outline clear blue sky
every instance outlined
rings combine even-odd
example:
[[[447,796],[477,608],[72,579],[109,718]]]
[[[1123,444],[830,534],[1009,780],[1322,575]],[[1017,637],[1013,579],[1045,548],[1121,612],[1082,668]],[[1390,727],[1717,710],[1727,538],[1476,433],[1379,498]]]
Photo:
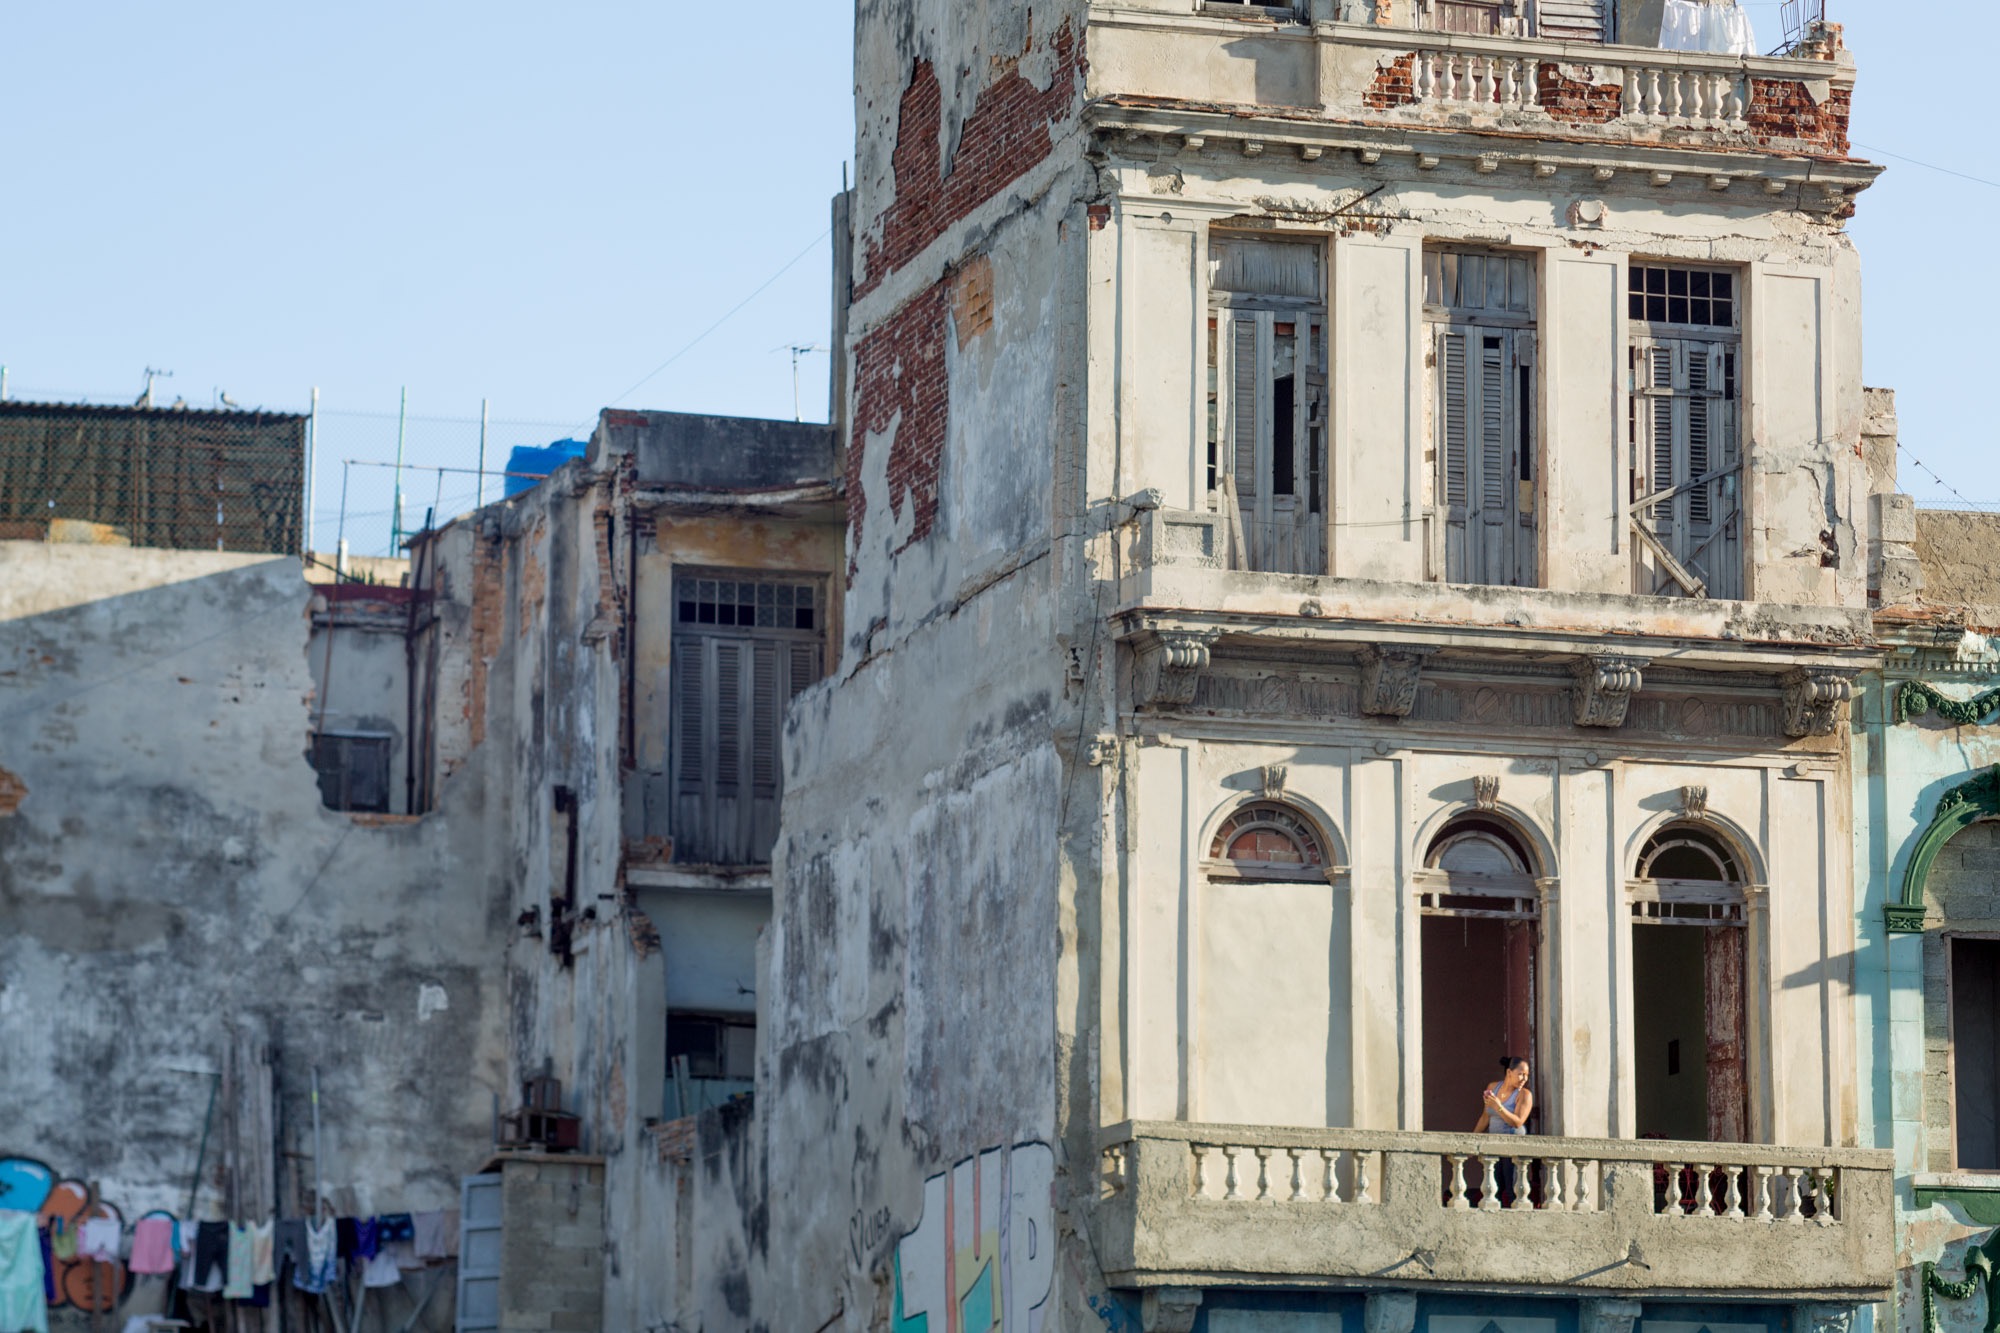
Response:
[[[623,401],[629,405],[772,416],[792,413],[789,344],[825,343],[829,287],[826,209],[852,148],[851,8],[836,0],[761,5],[389,5],[365,2],[333,7],[113,3],[13,5],[4,24],[7,76],[0,86],[9,183],[0,217],[0,350],[14,396],[137,395],[147,364],[176,371],[160,392],[206,406],[218,387],[242,403],[301,408],[314,384],[329,410],[392,412],[404,384],[414,413],[470,417],[487,397],[496,416],[583,424],[803,250],[806,257],[705,342]],[[2000,190],[1885,157],[1892,171],[1864,198],[1854,227],[1867,274],[1867,380],[1900,390],[1904,443],[1972,500],[2000,500],[1984,462],[1995,429],[1971,393],[1989,385],[1983,310],[1960,285]],[[1986,9],[1948,0],[1913,21],[1896,5],[1829,0],[1863,66],[1855,139],[1874,148],[2000,181],[2000,160],[1975,80],[1944,59],[1943,36],[1979,33]],[[806,416],[823,416],[826,358],[806,361]],[[1776,3],[1750,6],[1764,46],[1779,39]],[[1927,500],[1945,495],[1904,460],[1905,487]]]

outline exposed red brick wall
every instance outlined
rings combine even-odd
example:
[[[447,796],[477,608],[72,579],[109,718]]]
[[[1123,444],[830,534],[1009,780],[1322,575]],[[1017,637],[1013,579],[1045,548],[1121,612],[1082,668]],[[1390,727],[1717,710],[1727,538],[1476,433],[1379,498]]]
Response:
[[[856,349],[854,430],[846,458],[846,489],[852,552],[858,553],[866,512],[866,498],[860,478],[867,438],[896,426],[887,464],[890,503],[894,517],[913,511],[912,528],[904,547],[927,538],[934,528],[939,504],[939,487],[948,423],[948,390],[945,361],[946,318],[953,275],[947,276],[904,305],[891,318],[860,340]],[[850,575],[857,562],[850,555]]]
[[[953,223],[963,218],[1050,154],[1057,128],[1072,116],[1078,104],[1083,63],[1081,39],[1066,20],[1053,39],[1056,69],[1046,90],[1038,90],[1020,71],[1018,58],[1004,66],[1004,72],[979,93],[971,113],[963,122],[956,151],[947,165],[941,154],[941,88],[929,61],[917,61],[898,108],[897,143],[892,155],[896,197],[882,219],[880,240],[868,243],[867,274],[855,287],[860,298],[934,242]]]
[[[1375,109],[1387,109],[1415,103],[1417,99],[1414,84],[1415,54],[1407,54],[1378,69],[1370,88],[1363,95],[1363,105]]]
[[[1621,115],[1623,90],[1619,83],[1593,84],[1564,77],[1555,63],[1539,63],[1537,77],[1537,89],[1540,103],[1552,118],[1569,125],[1604,125],[1616,119]]]
[[[1823,152],[1845,156],[1849,150],[1848,130],[1851,107],[1851,90],[1835,89],[1824,103],[1814,101],[1801,81],[1753,79],[1746,120],[1752,134],[1762,142],[1778,139],[1797,142]]]
[[[479,538],[474,547],[471,595],[468,692],[464,707],[471,747],[476,748],[483,742],[487,707],[487,675],[503,636],[506,611],[502,547],[498,541]]]

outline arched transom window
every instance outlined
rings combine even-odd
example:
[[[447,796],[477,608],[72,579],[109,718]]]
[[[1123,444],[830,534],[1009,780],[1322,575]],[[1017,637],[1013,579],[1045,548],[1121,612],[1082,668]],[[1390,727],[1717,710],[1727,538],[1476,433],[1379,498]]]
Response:
[[[1649,837],[1638,857],[1632,895],[1634,917],[1665,922],[1743,922],[1745,876],[1738,855],[1723,838],[1709,830],[1685,825],[1670,825]]]
[[[1327,864],[1322,839],[1312,823],[1297,811],[1278,803],[1260,802],[1236,811],[1218,829],[1209,850],[1210,861],[1226,863],[1229,869],[1240,873],[1291,878],[1316,877]]]
[[[1520,834],[1502,820],[1473,815],[1454,818],[1432,840],[1425,854],[1425,871],[1418,876],[1421,910],[1427,914],[1495,916],[1519,919],[1537,917],[1540,906],[1534,882],[1534,863]]]

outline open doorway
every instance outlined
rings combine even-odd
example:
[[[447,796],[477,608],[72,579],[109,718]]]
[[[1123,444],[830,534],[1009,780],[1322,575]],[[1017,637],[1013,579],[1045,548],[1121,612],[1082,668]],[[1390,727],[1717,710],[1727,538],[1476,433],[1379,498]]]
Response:
[[[1416,883],[1419,891],[1422,1004],[1423,1128],[1428,1131],[1467,1132],[1481,1116],[1481,1090],[1500,1075],[1503,1056],[1521,1056],[1535,1065],[1540,911],[1534,868],[1522,838],[1500,820],[1470,815],[1451,822],[1433,841]],[[1547,1093],[1536,1083],[1536,1099],[1546,1105]]]
[[[1742,877],[1738,860],[1725,843],[1706,830],[1672,826],[1653,837],[1643,848],[1632,892],[1635,1112],[1639,1137],[1740,1143],[1748,1139],[1745,983],[1748,962]]]

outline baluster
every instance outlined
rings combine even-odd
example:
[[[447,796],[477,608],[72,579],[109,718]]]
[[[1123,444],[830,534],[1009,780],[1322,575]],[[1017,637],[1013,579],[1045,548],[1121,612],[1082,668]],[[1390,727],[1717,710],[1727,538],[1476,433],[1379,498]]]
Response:
[[[1768,1168],[1754,1168],[1753,1184],[1754,1194],[1757,1201],[1752,1220],[1768,1223],[1775,1221],[1773,1172]]]
[[[1564,1175],[1572,1168],[1567,1159],[1544,1159],[1543,1164],[1545,1176],[1543,1210],[1557,1212],[1565,1211],[1564,1190]]]
[[[1723,115],[1726,122],[1733,126],[1740,126],[1743,122],[1745,99],[1743,95],[1743,85],[1735,75],[1726,77],[1724,96]]]
[[[1655,121],[1664,119],[1662,109],[1664,104],[1661,83],[1661,71],[1655,67],[1645,71],[1646,85],[1646,116]]]
[[[1574,1186],[1569,1210],[1573,1212],[1592,1212],[1596,1210],[1595,1203],[1591,1193],[1592,1179],[1596,1166],[1593,1160],[1583,1160],[1575,1163]]]
[[[1371,1193],[1371,1178],[1372,1164],[1376,1153],[1372,1150],[1357,1150],[1352,1153],[1356,1186],[1353,1202],[1357,1204],[1370,1204],[1374,1202]]]
[[[1268,1164],[1271,1149],[1262,1147],[1254,1147],[1253,1151],[1258,1159],[1258,1176],[1256,1200],[1265,1201],[1270,1200],[1270,1188]]]
[[[1787,1166],[1782,1169],[1786,1184],[1787,1203],[1785,1209],[1781,1212],[1782,1220],[1788,1224],[1803,1225],[1804,1220],[1803,1211],[1804,1197],[1800,1168]]]
[[[1523,60],[1523,88],[1522,107],[1527,108],[1539,107],[1539,62],[1533,58]]]
[[[1440,74],[1440,100],[1448,103],[1457,100],[1458,58],[1456,53],[1447,51],[1440,54],[1441,67]]]
[[[1512,109],[1518,104],[1518,77],[1519,61],[1511,58],[1503,62],[1501,91],[1498,99],[1505,108]]]
[[[1497,1159],[1489,1154],[1481,1157],[1482,1168],[1481,1199],[1479,1206],[1480,1211],[1498,1211],[1501,1207],[1497,1177]]]
[[[1304,1181],[1301,1150],[1297,1148],[1286,1149],[1291,1160],[1292,1166],[1289,1201],[1304,1201]]]
[[[1224,1200],[1240,1199],[1237,1155],[1239,1150],[1233,1146],[1223,1146],[1222,1151],[1227,1163]]]
[[[1628,116],[1643,115],[1640,71],[1629,66],[1624,70],[1623,91],[1621,106],[1622,114]]]
[[[1532,1210],[1532,1172],[1533,1158],[1510,1157],[1515,1172],[1514,1197],[1510,1206],[1513,1211]]]
[[[1832,1168],[1827,1166],[1817,1166],[1811,1169],[1815,1182],[1814,1200],[1815,1204],[1815,1222],[1822,1226],[1831,1226],[1836,1220],[1834,1213],[1836,1198],[1834,1190],[1834,1174]]]
[[[1681,119],[1684,112],[1683,87],[1683,76],[1681,71],[1673,70],[1667,72],[1666,101],[1663,111],[1665,118],[1670,121]]]
[[[1664,1214],[1677,1217],[1682,1216],[1681,1201],[1680,1164],[1666,1163],[1668,1171]]]
[[[1495,58],[1490,56],[1476,57],[1477,69],[1474,88],[1476,101],[1483,105],[1490,104],[1496,100],[1497,88],[1497,74]]]
[[[1461,1154],[1447,1154],[1451,1169],[1448,1206],[1451,1210],[1469,1210],[1471,1205],[1467,1195],[1465,1176],[1466,1157]]]
[[[1736,1165],[1725,1167],[1726,1179],[1725,1210],[1722,1215],[1731,1219],[1742,1219],[1744,1215],[1742,1204],[1741,1179],[1744,1167]]]
[[[1325,1202],[1336,1204],[1340,1203],[1336,1173],[1338,1150],[1318,1149],[1323,1164],[1322,1198]]]
[[[1194,1159],[1194,1193],[1196,1197],[1206,1196],[1208,1186],[1206,1162],[1206,1156],[1209,1150],[1208,1145],[1191,1142],[1190,1146]]]
[[[1431,51],[1419,52],[1414,71],[1414,93],[1418,102],[1432,100],[1437,88],[1438,78],[1436,53]]]
[[[1708,1216],[1712,1214],[1712,1200],[1711,1175],[1713,1167],[1706,1164],[1696,1164],[1694,1168],[1696,1175],[1695,1199],[1693,1211],[1696,1216]]]

